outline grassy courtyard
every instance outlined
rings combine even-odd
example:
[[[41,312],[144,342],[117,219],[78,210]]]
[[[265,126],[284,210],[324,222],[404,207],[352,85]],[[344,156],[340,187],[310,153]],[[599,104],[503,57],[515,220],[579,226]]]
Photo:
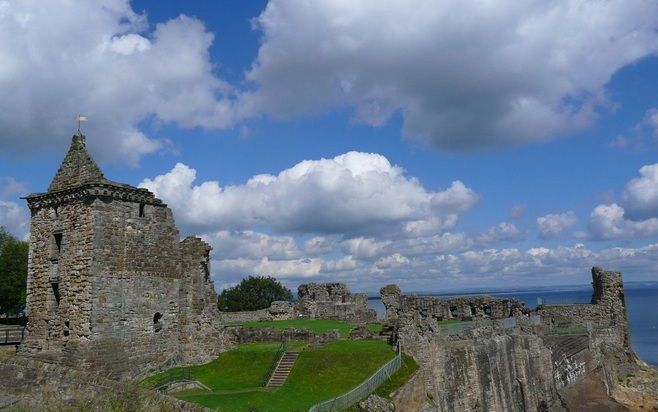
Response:
[[[339,340],[319,348],[299,347],[300,355],[287,381],[281,388],[271,389],[262,388],[263,379],[267,373],[278,347],[278,343],[261,343],[243,344],[233,350],[224,353],[212,362],[190,368],[195,372],[196,379],[211,388],[211,392],[200,390],[192,390],[180,392],[174,395],[180,399],[200,404],[226,412],[248,412],[254,410],[260,412],[305,411],[315,403],[332,398],[349,390],[370,376],[386,362],[394,357],[394,350],[383,341],[357,340]],[[171,370],[148,378],[140,383],[144,386],[151,386]],[[399,386],[399,379],[391,384]],[[409,377],[401,377],[405,380]]]

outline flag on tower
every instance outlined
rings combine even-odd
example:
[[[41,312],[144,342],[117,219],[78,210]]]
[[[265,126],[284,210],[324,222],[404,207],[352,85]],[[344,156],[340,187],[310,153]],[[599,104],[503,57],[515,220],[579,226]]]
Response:
[[[81,122],[87,121],[87,117],[82,114],[79,114],[77,118],[78,122],[78,132],[81,133]]]

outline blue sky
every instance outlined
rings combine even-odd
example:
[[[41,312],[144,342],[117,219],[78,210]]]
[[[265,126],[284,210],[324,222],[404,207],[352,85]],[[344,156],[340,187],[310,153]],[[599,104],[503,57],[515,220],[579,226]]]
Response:
[[[658,7],[655,2],[497,2],[269,2],[106,1],[94,3],[54,2],[46,8],[36,1],[0,5],[0,97],[0,223],[21,238],[29,233],[28,214],[20,195],[46,189],[68,147],[78,111],[87,114],[88,147],[111,179],[148,187],[171,206],[183,235],[199,233],[214,245],[213,272],[218,289],[232,284],[248,273],[272,274],[293,287],[302,282],[338,280],[369,292],[393,281],[408,289],[446,290],[469,286],[496,287],[587,283],[592,264],[623,270],[627,280],[657,280],[658,222],[658,56]]]

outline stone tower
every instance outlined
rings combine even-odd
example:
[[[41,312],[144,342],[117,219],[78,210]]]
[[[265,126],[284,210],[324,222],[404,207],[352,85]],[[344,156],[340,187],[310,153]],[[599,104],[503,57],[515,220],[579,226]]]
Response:
[[[592,267],[592,283],[593,291],[591,304],[596,305],[601,308],[602,314],[620,328],[626,347],[630,347],[630,331],[628,326],[627,313],[622,276],[621,272],[615,271],[605,271],[599,267]]]
[[[210,246],[198,238],[190,237],[181,242],[171,210],[148,190],[108,180],[86,150],[85,136],[79,133],[73,136],[71,147],[46,193],[32,194],[26,197],[31,213],[31,226],[27,300],[28,323],[26,339],[20,352],[46,360],[90,369],[117,378],[129,378],[170,365],[208,359],[223,349],[224,340],[217,323],[216,297],[209,269]]]

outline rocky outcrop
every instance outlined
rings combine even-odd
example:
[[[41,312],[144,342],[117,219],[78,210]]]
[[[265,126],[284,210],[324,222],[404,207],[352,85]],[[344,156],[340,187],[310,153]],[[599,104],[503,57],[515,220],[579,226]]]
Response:
[[[455,299],[422,298],[403,295],[394,285],[382,288],[382,298],[403,350],[415,358],[420,367],[416,375],[394,395],[393,403],[407,411],[560,411],[596,388],[604,390],[586,399],[600,411],[625,410],[621,403],[609,397],[627,398],[629,403],[642,402],[646,399],[631,390],[619,391],[620,385],[625,376],[635,376],[641,367],[630,347],[621,274],[593,268],[593,303],[586,305],[543,306],[534,311],[525,310],[512,299],[466,298],[461,307],[470,307],[470,322],[441,326],[438,322],[448,305],[459,307]]]
[[[363,412],[395,412],[393,404],[385,399],[377,395],[373,394],[358,404],[358,409]]]

